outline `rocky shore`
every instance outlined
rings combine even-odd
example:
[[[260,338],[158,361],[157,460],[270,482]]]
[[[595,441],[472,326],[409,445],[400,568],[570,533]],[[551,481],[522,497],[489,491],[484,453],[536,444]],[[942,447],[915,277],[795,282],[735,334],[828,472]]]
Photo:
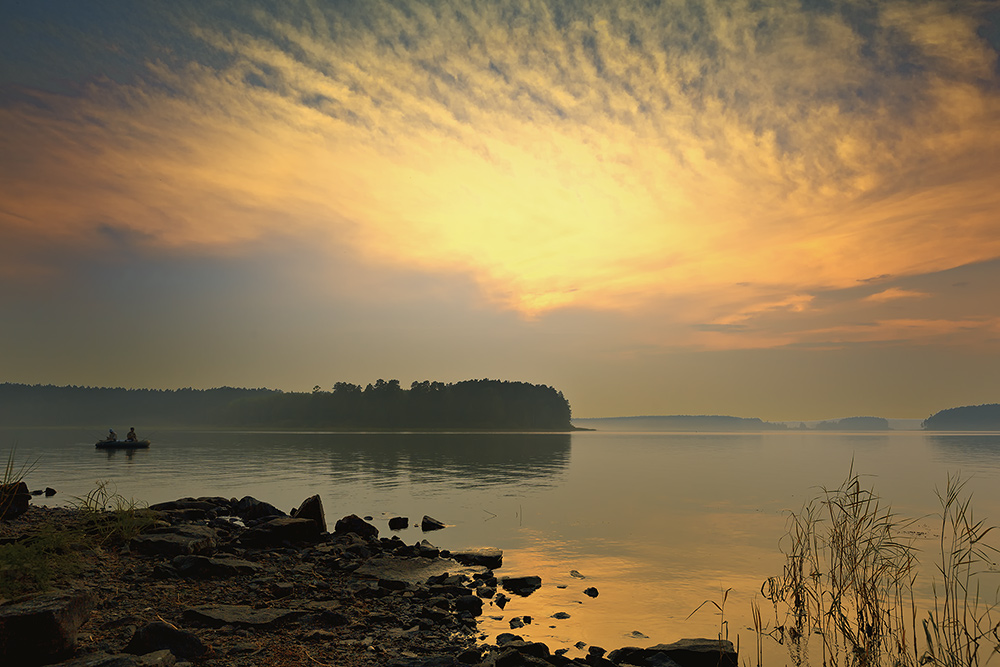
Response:
[[[538,666],[737,667],[737,655],[730,642],[699,639],[645,648],[624,647],[611,651],[579,644],[576,657],[569,657],[570,647],[552,647],[505,632],[489,644],[476,625],[483,614],[500,615],[511,596],[531,594],[543,584],[538,577],[498,577],[503,555],[499,549],[487,548],[454,553],[438,549],[426,540],[408,545],[397,537],[380,536],[376,526],[351,514],[328,528],[319,496],[312,496],[290,515],[254,498],[193,497],[152,506],[153,525],[121,547],[91,547],[76,554],[78,573],[51,591],[0,602],[0,666],[116,667],[185,665],[246,667],[315,665],[415,667],[534,665]],[[0,523],[0,545],[17,544],[42,530],[69,530],[81,519],[75,510],[31,506],[20,516]],[[398,516],[396,525],[408,525],[409,519]]]

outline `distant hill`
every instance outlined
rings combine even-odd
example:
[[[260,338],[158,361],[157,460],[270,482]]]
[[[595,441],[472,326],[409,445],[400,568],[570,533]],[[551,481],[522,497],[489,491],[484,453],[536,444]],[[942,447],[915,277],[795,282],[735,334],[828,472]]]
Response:
[[[674,415],[670,416],[644,416],[573,419],[574,424],[579,427],[604,430],[641,431],[716,431],[726,432],[786,430],[787,426],[782,423],[765,422],[758,418],[746,418],[716,415]]]
[[[921,424],[925,430],[946,431],[1000,431],[1000,404],[985,404],[981,405],[957,407],[939,411],[929,417]]]
[[[860,417],[852,417],[836,420],[819,422],[815,427],[818,430],[870,431],[886,430],[890,430],[889,422],[886,418],[877,417],[864,416]]]

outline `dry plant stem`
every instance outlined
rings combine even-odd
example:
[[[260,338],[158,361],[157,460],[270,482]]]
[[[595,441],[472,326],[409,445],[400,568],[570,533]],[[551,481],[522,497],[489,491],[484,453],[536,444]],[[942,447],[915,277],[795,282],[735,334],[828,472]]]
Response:
[[[898,539],[902,523],[890,510],[883,508],[873,491],[863,487],[852,469],[844,483],[834,490],[825,489],[799,513],[790,515],[785,572],[782,578],[769,580],[763,591],[775,605],[776,621],[784,629],[793,662],[798,665],[808,664],[810,639],[818,635],[822,664],[835,667],[841,664],[864,667],[883,664],[902,665],[912,664],[914,659],[910,652],[913,625],[907,626],[904,600],[911,594],[916,560],[912,546]],[[781,607],[786,610],[784,623],[778,616]]]
[[[996,616],[996,603],[982,604],[978,576],[991,562],[990,556],[997,551],[983,541],[993,528],[975,519],[971,507],[971,496],[961,497],[966,482],[949,477],[944,493],[938,490],[937,495],[942,508],[941,518],[940,561],[938,571],[942,583],[934,582],[934,608],[922,624],[928,647],[922,663],[935,663],[944,667],[979,666],[982,646],[991,641],[992,646],[983,663],[1000,650],[999,623],[993,620]],[[992,599],[998,599],[995,592]]]

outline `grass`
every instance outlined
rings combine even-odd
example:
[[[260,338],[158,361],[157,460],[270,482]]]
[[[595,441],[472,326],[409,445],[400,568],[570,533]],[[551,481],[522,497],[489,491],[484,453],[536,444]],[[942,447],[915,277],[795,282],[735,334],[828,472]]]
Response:
[[[978,576],[989,566],[992,549],[983,541],[992,529],[973,518],[969,497],[962,498],[964,483],[950,478],[944,492],[937,492],[941,507],[940,563],[934,572],[932,586],[934,600],[918,636],[918,612],[914,590],[917,578],[917,550],[906,536],[910,524],[885,507],[873,489],[864,486],[852,469],[843,483],[835,489],[824,489],[799,512],[790,514],[788,532],[782,544],[786,559],[783,575],[766,580],[761,593],[773,604],[775,627],[765,634],[759,608],[752,609],[758,638],[768,633],[787,646],[792,662],[797,666],[812,664],[827,667],[902,667],[931,664],[946,667],[976,667],[1000,650],[999,624],[994,621],[996,603],[982,603]]]
[[[121,545],[151,527],[155,521],[155,515],[142,503],[118,494],[109,481],[98,481],[94,489],[85,496],[75,498],[73,506],[80,514],[88,533],[96,538],[101,545]]]
[[[0,517],[4,516],[14,499],[16,488],[37,465],[38,459],[30,462],[24,462],[19,466],[15,466],[16,444],[9,450],[7,461],[0,480]]]
[[[97,482],[95,489],[72,504],[76,513],[68,523],[44,523],[12,543],[0,545],[0,598],[13,598],[45,590],[56,584],[78,575],[81,570],[80,552],[122,545],[151,526],[155,520],[152,512],[136,501],[122,497],[111,488],[108,482]],[[12,470],[12,455],[6,468]]]

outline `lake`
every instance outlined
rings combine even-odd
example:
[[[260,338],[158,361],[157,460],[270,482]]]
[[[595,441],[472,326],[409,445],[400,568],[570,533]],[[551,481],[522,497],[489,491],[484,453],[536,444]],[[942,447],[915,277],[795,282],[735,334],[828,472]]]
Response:
[[[707,600],[725,604],[725,630],[748,658],[754,650],[750,606],[766,577],[780,574],[785,560],[779,549],[789,510],[798,510],[823,487],[838,487],[853,467],[899,515],[917,519],[911,533],[929,562],[939,531],[935,488],[943,489],[950,474],[967,478],[977,518],[1000,523],[1000,434],[964,434],[897,431],[874,433],[801,432],[719,433],[576,432],[571,434],[333,433],[166,431],[139,434],[154,441],[149,450],[105,452],[92,447],[99,434],[66,429],[0,429],[0,454],[16,445],[16,463],[38,459],[27,481],[31,489],[53,486],[59,494],[39,504],[65,504],[107,480],[120,495],[152,503],[188,496],[254,496],[288,511],[310,495],[320,494],[330,526],[347,513],[372,517],[382,536],[391,536],[386,522],[393,516],[409,516],[411,526],[427,514],[448,524],[446,529],[426,534],[413,527],[395,533],[409,544],[424,539],[443,549],[493,545],[505,550],[503,574],[538,574],[544,586],[530,597],[513,599],[504,611],[487,606],[481,628],[490,635],[509,630],[509,618],[529,614],[535,621],[516,633],[556,648],[580,641],[610,649],[627,645],[643,646],[690,637],[716,637],[723,618]],[[784,648],[765,643],[766,664],[783,664]],[[581,593],[588,585],[600,590],[593,600]],[[775,614],[764,604],[765,622]],[[985,582],[994,590],[1000,575]],[[562,610],[569,619],[549,618]]]

